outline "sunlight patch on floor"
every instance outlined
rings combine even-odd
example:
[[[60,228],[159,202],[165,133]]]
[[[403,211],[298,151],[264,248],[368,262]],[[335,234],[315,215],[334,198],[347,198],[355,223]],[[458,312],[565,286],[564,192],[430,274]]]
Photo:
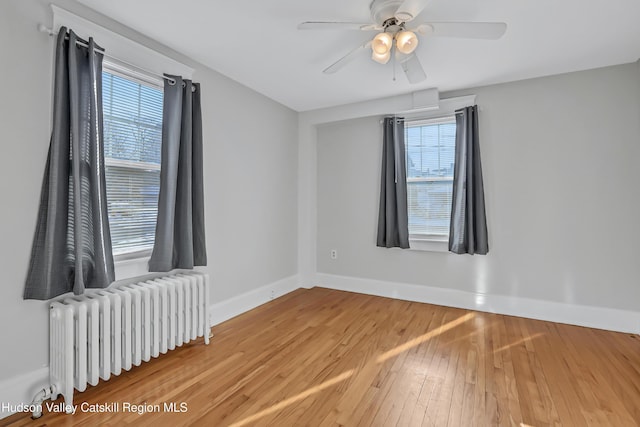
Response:
[[[475,313],[468,313],[460,317],[425,334],[408,341],[407,342],[388,351],[379,356],[376,361],[378,363],[382,363],[389,359],[394,357],[419,345],[424,342],[442,334],[460,325],[461,324],[470,320],[475,316]]]
[[[303,400],[308,397],[323,390],[351,377],[356,370],[352,369],[341,374],[317,386],[311,387],[303,392],[282,401],[268,408],[231,425],[231,427],[241,427],[250,424],[263,417],[279,411],[292,404],[298,401]]]
[[[537,333],[531,336],[525,337],[517,341],[513,342],[493,351],[493,354],[495,354],[503,351],[523,343],[526,342],[530,342],[539,337],[545,335],[542,333]]]

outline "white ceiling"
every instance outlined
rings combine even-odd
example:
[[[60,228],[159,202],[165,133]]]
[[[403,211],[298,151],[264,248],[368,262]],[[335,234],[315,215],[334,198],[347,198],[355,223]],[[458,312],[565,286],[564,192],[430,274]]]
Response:
[[[336,74],[324,75],[322,70],[375,33],[352,31],[301,31],[296,29],[298,23],[309,20],[333,20],[370,22],[369,0],[232,0],[225,2],[217,0],[77,0],[82,3],[195,60],[297,111],[302,111],[406,93],[433,87],[445,91],[637,61],[640,56],[640,0],[432,0],[415,22],[430,21],[498,21],[508,23],[507,33],[497,41],[421,37],[417,53],[427,74],[427,81],[411,86],[400,69],[396,81],[392,79],[393,64],[381,65],[373,62],[365,52]]]

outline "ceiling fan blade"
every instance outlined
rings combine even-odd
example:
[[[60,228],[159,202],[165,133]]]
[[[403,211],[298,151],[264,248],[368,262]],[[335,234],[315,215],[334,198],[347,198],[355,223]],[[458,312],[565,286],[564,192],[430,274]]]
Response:
[[[397,20],[404,22],[408,22],[412,20],[418,16],[426,6],[430,0],[404,0],[402,4],[399,6],[394,15]]]
[[[410,84],[414,84],[422,82],[426,79],[426,74],[418,58],[415,53],[411,53],[407,58],[400,61],[401,66]]]
[[[372,31],[378,31],[383,28],[371,23],[342,22],[326,21],[307,21],[299,24],[297,28],[300,30],[349,30]]]
[[[431,34],[434,36],[483,39],[489,39],[493,40],[501,38],[505,34],[507,27],[507,23],[495,22],[435,22],[431,23],[426,23],[417,27],[417,32],[424,35]]]
[[[354,59],[361,51],[365,50],[370,47],[371,41],[367,41],[354,49],[325,69],[323,71],[324,74],[332,74],[336,72],[342,68]]]

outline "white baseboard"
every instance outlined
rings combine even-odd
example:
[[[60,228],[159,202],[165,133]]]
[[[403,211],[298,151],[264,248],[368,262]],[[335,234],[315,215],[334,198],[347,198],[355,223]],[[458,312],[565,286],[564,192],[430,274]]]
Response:
[[[293,291],[300,287],[297,275],[293,275],[242,294],[218,303],[212,304],[209,309],[209,313],[210,325],[213,326],[223,322],[268,302],[273,299],[277,298]]]
[[[521,317],[629,333],[640,334],[640,312],[601,307],[578,305],[533,299],[500,295],[484,294],[434,287],[326,274],[317,274],[315,285],[320,287],[412,301]]]
[[[49,385],[49,367],[42,367],[43,368],[0,381],[0,419],[7,417],[13,414],[15,411],[6,410],[5,405],[16,407],[15,406],[21,404],[29,404],[38,391]]]

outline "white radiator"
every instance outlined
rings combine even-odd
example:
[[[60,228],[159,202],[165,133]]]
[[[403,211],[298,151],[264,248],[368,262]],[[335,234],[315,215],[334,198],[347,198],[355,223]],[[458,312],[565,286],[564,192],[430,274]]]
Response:
[[[72,405],[74,388],[82,392],[88,385],[96,385],[100,379],[109,380],[111,375],[120,375],[123,369],[128,370],[198,337],[204,337],[205,344],[209,343],[209,326],[208,303],[209,299],[208,274],[190,273],[166,276],[136,283],[120,285],[51,303],[50,308],[50,378],[53,401],[61,394],[68,408]]]

